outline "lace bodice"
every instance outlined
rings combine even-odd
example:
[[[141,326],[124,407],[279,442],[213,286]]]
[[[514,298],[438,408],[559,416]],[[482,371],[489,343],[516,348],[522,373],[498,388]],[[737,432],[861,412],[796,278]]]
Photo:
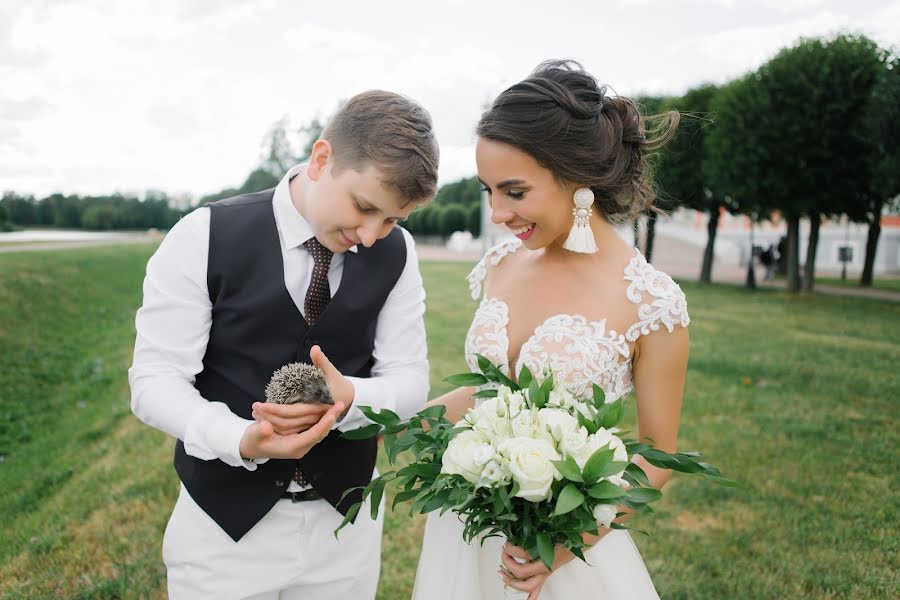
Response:
[[[637,318],[623,333],[607,326],[607,319],[592,321],[581,315],[559,314],[548,317],[536,328],[521,348],[515,366],[515,374],[525,365],[536,375],[551,369],[557,382],[562,384],[577,398],[590,398],[592,382],[604,389],[608,403],[626,395],[633,389],[632,370],[632,345],[641,337],[664,326],[671,333],[677,325],[686,327],[690,322],[684,293],[668,275],[657,270],[638,251],[625,268],[623,278],[627,283],[626,298],[637,306]],[[477,370],[476,354],[484,355],[509,375],[508,305],[502,300],[485,295],[476,311],[465,342],[466,360],[471,370]],[[478,300],[489,269],[498,265],[503,258],[519,249],[521,241],[514,239],[492,248],[467,277],[473,299]]]

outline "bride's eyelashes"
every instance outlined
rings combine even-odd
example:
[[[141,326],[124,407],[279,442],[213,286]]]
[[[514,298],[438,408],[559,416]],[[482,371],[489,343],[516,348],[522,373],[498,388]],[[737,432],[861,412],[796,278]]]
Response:
[[[523,198],[528,190],[508,190],[504,193],[509,197],[513,199],[519,200]],[[486,192],[490,195],[492,194],[491,189],[486,186],[482,186],[481,191]]]

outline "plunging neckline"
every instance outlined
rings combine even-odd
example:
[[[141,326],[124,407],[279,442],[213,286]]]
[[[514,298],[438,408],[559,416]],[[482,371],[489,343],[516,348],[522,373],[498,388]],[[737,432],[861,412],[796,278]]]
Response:
[[[485,295],[479,309],[486,304],[495,303],[503,306],[505,313],[505,319],[501,327],[502,336],[506,346],[507,374],[513,381],[517,381],[522,349],[527,347],[535,338],[545,325],[555,319],[562,317],[569,317],[575,319],[582,319],[586,325],[593,327],[602,324],[607,335],[611,332],[605,328],[607,319],[589,320],[584,314],[568,313],[557,313],[546,318],[537,325],[519,348],[514,362],[510,360],[509,351],[510,340],[509,333],[509,304],[501,299]],[[628,354],[625,359],[630,359],[632,352],[631,346],[625,341]],[[624,334],[611,330],[615,339],[624,338]]]

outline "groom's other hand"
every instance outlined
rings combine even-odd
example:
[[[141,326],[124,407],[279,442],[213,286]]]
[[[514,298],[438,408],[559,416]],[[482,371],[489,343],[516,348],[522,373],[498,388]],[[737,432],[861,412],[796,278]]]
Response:
[[[307,430],[318,422],[327,411],[333,406],[326,404],[307,404],[299,403],[293,404],[253,403],[251,416],[258,422],[267,422],[272,425],[276,434],[287,435],[299,433]]]
[[[240,442],[240,454],[244,459],[265,458],[301,458],[307,454],[311,448],[323,440],[330,432],[336,421],[344,410],[344,404],[336,401],[335,405],[327,406],[326,412],[319,418],[317,422],[303,432],[281,435],[276,432],[274,426],[269,421],[263,420],[252,424],[247,427]]]
[[[252,407],[252,417],[258,421],[268,421],[274,428],[275,433],[282,435],[294,434],[307,430],[316,423],[329,410],[330,406],[317,403],[308,404],[300,402],[294,404],[254,403]],[[345,414],[352,404],[355,394],[355,390],[351,381],[342,375],[326,356],[318,345],[312,347],[310,354],[313,364],[323,372],[332,397],[336,403],[341,403],[345,407],[341,414]]]

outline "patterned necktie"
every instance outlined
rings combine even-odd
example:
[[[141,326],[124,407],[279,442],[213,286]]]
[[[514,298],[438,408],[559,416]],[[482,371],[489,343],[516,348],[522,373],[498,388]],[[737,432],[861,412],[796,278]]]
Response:
[[[318,319],[331,298],[328,276],[333,252],[323,246],[317,239],[313,237],[302,244],[310,253],[314,261],[314,267],[304,303],[304,314],[307,322],[311,327]]]
[[[314,261],[314,266],[304,303],[304,313],[306,322],[311,326],[317,321],[331,297],[328,276],[333,252],[324,247],[317,239],[313,237],[302,244],[310,253]],[[302,487],[310,486],[302,471],[298,460],[292,475],[292,480]]]

